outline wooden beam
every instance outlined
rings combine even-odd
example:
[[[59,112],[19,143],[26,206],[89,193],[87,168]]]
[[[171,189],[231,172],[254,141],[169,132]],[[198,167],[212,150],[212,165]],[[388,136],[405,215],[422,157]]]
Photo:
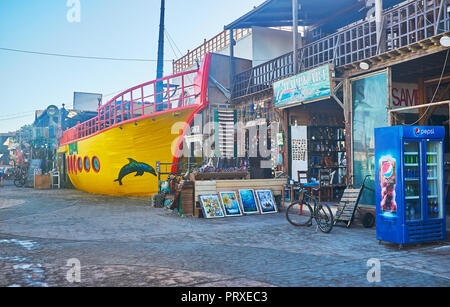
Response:
[[[352,104],[352,94],[351,83],[349,79],[345,79],[343,85],[344,114],[345,119],[346,137],[346,148],[347,170],[347,186],[353,183],[353,165],[352,146],[353,148],[352,139],[352,117],[353,119],[352,112],[353,107]]]
[[[423,77],[420,77],[418,80],[418,99],[419,105],[421,105],[425,104],[426,97],[426,93],[425,91],[426,89],[424,83]],[[420,122],[419,120],[420,125],[424,125],[424,110],[425,109],[421,108],[419,110],[419,118],[421,118]]]
[[[424,117],[424,122],[427,123],[430,118],[435,111],[438,106],[439,105],[434,105],[427,113]],[[444,99],[445,95],[449,92],[450,88],[450,84],[448,84],[446,88],[444,90],[440,95],[437,101],[440,102]]]
[[[393,66],[399,64],[413,60],[437,53],[448,49],[441,46],[442,47],[431,47],[427,49],[422,49],[397,57],[388,59],[384,59],[379,56],[375,56],[368,59],[374,62],[379,62],[379,63],[372,65],[370,69],[365,71],[361,71],[361,69],[350,69],[346,68],[342,72],[343,66],[336,68],[344,74],[344,77],[352,77],[363,73],[367,73],[381,69],[389,66]],[[345,65],[348,67],[349,64]]]

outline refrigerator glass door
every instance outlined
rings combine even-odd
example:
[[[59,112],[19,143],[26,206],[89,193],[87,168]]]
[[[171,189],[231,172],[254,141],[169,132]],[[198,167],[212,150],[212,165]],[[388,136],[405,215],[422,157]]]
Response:
[[[403,175],[405,187],[405,217],[406,221],[415,221],[423,219],[422,212],[423,212],[421,186],[420,156],[420,142],[416,141],[406,141],[404,144],[404,173]]]
[[[426,158],[427,170],[427,198],[428,204],[427,211],[428,219],[439,219],[443,218],[443,206],[444,202],[443,195],[443,143],[440,141],[429,141],[426,146],[427,152]]]

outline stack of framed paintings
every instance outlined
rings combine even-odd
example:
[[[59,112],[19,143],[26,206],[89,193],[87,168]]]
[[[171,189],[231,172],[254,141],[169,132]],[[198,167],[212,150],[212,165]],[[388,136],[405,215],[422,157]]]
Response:
[[[203,210],[204,217],[209,219],[248,215],[278,213],[277,208],[273,194],[271,190],[262,190],[242,189],[237,191],[219,191],[218,194],[204,195],[199,196],[200,203]]]

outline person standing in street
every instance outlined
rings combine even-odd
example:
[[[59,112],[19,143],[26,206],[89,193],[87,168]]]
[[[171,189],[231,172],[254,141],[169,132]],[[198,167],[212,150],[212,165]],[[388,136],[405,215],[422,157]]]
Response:
[[[3,162],[4,161],[0,162],[0,187],[3,187],[4,185],[4,180],[6,176],[6,168],[3,163]]]

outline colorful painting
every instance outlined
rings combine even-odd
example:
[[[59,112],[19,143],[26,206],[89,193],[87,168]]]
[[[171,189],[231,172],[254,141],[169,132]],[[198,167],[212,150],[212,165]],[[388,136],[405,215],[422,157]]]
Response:
[[[257,189],[256,194],[261,212],[262,214],[275,213],[277,212],[277,209],[273,194],[271,190],[258,190]]]
[[[331,96],[331,91],[330,72],[329,65],[325,65],[319,67],[273,83],[274,97],[275,107],[284,107],[306,102],[316,100],[325,99]]]
[[[214,218],[221,218],[225,217],[222,207],[221,208],[219,197],[216,195],[200,195],[199,197],[205,218],[209,219]]]
[[[238,198],[235,191],[225,191],[223,192],[219,192],[220,197],[224,210],[225,215],[228,216],[241,216],[243,215],[241,209]]]
[[[259,211],[257,203],[254,192],[254,190],[250,189],[246,189],[248,190],[239,190],[239,197],[240,197],[244,215],[245,214],[259,214]]]

